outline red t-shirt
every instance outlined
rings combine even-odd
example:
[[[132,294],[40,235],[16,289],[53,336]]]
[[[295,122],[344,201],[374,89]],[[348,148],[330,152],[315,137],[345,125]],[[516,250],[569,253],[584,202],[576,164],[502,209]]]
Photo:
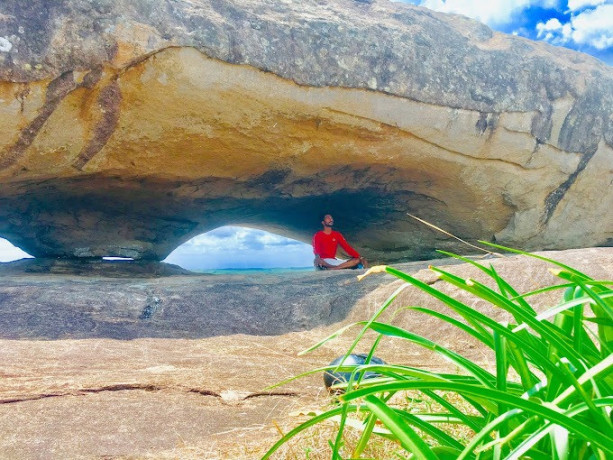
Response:
[[[340,232],[332,230],[330,234],[326,234],[323,230],[316,233],[313,237],[312,243],[314,254],[322,258],[336,258],[337,249],[339,244],[348,255],[353,258],[359,258],[360,256],[358,252],[349,245]]]

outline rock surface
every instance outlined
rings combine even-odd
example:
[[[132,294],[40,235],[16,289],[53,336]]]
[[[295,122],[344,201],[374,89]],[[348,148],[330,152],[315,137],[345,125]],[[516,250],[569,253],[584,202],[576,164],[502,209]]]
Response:
[[[408,218],[406,211],[432,222],[467,240],[486,239],[528,249],[538,249],[609,245],[613,242],[613,69],[586,55],[494,32],[475,21],[390,1],[154,0],[69,0],[60,2],[8,0],[0,5],[0,234],[35,256],[73,257],[125,256],[160,260],[186,239],[225,224],[255,226],[308,242],[324,209],[334,214],[347,237],[370,258],[389,261],[433,257],[433,249],[454,248],[455,242]]]
[[[402,283],[388,275],[372,275],[357,283],[352,272],[314,272],[286,277],[169,276],[156,279],[24,273],[23,267],[3,264],[0,280],[0,419],[0,458],[36,459],[41,458],[119,458],[124,459],[159,458],[257,459],[279,438],[278,429],[286,432],[305,419],[305,413],[322,409],[330,401],[319,373],[271,390],[264,388],[284,379],[325,365],[345,351],[355,336],[351,330],[313,352],[302,356],[296,354],[350,322],[368,319]],[[477,343],[427,316],[401,309],[407,305],[429,306],[446,311],[412,286],[401,292],[384,319],[445,345],[490,369],[494,359]],[[521,293],[555,282],[544,261],[516,257],[486,260]],[[387,362],[432,369],[456,370],[442,357],[400,341],[383,340],[376,354]],[[599,279],[613,279],[613,248],[596,248],[545,254]],[[398,267],[501,321],[505,317],[489,305],[446,286],[418,262]],[[561,293],[552,292],[531,298],[537,311],[558,303]],[[446,267],[450,272],[482,281],[482,273],[473,267],[463,264]],[[309,442],[327,442],[313,436],[306,444],[292,447],[274,458],[302,458]],[[367,336],[357,351],[366,352],[374,337]],[[257,311],[262,323],[253,326],[250,311]],[[216,333],[208,323],[220,324]],[[311,286],[311,296],[304,293]]]

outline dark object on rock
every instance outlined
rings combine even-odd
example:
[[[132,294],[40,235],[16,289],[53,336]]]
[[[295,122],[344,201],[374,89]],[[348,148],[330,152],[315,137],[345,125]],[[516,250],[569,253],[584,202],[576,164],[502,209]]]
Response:
[[[351,372],[334,372],[326,371],[324,374],[324,381],[325,387],[329,390],[333,385],[348,382],[351,378]],[[357,367],[365,364],[368,356],[367,354],[351,354],[344,360],[343,365],[348,366],[354,365]],[[367,379],[380,377],[380,374],[373,372],[368,371],[357,373],[355,379],[357,380],[361,374],[363,374],[362,379]],[[385,364],[385,362],[377,357],[373,356],[368,364]],[[333,360],[330,364],[330,366],[336,366],[340,365],[344,355]]]

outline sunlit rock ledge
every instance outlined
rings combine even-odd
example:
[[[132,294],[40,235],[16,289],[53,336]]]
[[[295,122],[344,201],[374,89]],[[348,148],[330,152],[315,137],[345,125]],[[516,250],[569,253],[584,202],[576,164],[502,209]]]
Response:
[[[427,220],[470,242],[481,239],[533,250],[609,245],[613,244],[613,69],[588,56],[496,32],[467,18],[386,1],[265,1],[116,2],[72,0],[59,4],[39,0],[24,9],[10,2],[0,5],[0,37],[5,37],[0,63],[0,234],[34,256],[80,258],[119,256],[159,260],[193,236],[228,223],[256,227],[308,242],[319,225],[319,212],[332,212],[346,237],[371,260],[431,259],[436,249],[459,249],[456,241],[408,217],[407,212]]]

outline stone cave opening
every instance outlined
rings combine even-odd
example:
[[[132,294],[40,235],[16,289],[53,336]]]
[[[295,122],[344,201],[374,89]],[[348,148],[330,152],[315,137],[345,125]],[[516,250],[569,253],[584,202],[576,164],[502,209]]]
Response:
[[[258,228],[232,225],[226,225],[201,234],[194,237],[179,246],[165,258],[163,262],[172,263],[190,271],[203,272],[221,270],[283,270],[294,269],[299,270],[313,268],[313,255],[311,245]]]
[[[8,240],[0,237],[0,262],[9,262],[26,258],[32,258],[34,257],[13,244]]]

